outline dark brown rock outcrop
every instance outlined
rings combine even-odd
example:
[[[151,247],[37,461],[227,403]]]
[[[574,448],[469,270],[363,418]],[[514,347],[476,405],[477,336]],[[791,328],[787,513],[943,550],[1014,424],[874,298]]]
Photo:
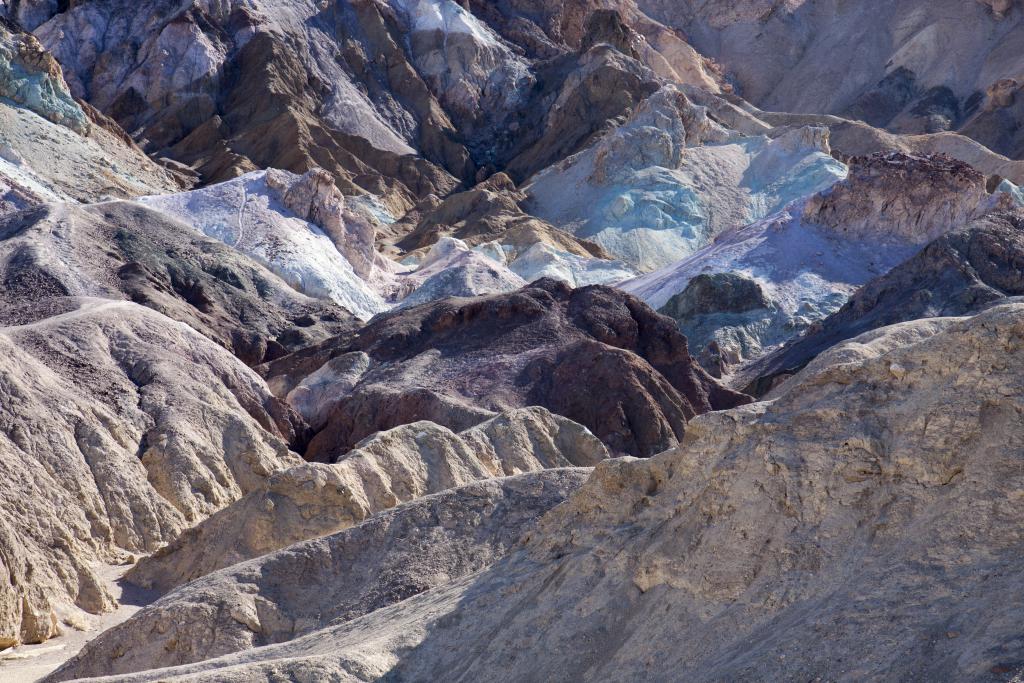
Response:
[[[638,299],[608,287],[594,286],[573,290],[563,283],[544,279],[514,293],[469,299],[447,299],[382,316],[354,335],[337,338],[263,366],[274,392],[282,396],[332,358],[350,352],[364,352],[370,359],[369,369],[335,406],[324,429],[313,438],[306,456],[316,460],[332,460],[372,432],[424,418],[455,429],[464,429],[494,411],[537,404],[587,426],[614,451],[646,457],[668,448],[683,435],[686,421],[697,414],[742,404],[750,398],[726,389],[700,369],[688,353],[686,340],[669,318],[658,315]]]

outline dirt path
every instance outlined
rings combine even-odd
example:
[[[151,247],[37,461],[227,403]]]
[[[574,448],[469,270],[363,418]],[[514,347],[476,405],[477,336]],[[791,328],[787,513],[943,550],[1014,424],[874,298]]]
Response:
[[[106,581],[111,594],[118,600],[119,608],[113,612],[93,617],[88,627],[83,632],[63,625],[64,635],[39,644],[28,645],[0,651],[0,680],[4,683],[34,683],[53,671],[66,661],[76,655],[85,644],[105,630],[123,622],[144,606],[158,597],[150,591],[144,591],[123,583],[119,580],[132,565],[100,566],[96,573]]]

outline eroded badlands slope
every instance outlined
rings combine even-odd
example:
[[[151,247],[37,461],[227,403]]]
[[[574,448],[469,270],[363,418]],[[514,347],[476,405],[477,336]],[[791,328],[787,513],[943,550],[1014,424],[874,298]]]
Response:
[[[72,644],[100,635],[50,680],[109,675],[114,680],[1014,680],[1024,673],[1019,629],[1023,308],[1024,163],[1020,144],[1023,6],[1010,0],[867,3],[808,0],[724,2],[475,0],[0,1],[0,680],[32,679],[74,655]],[[95,624],[123,618],[109,577],[159,600],[101,636]]]
[[[649,460],[618,459],[601,464],[579,492],[547,514],[516,550],[487,569],[344,623],[326,623],[290,641],[185,666],[128,676],[119,680],[264,680],[300,676],[355,680],[486,677],[490,680],[664,678],[758,680],[767,677],[845,680],[908,678],[999,680],[1021,660],[1016,618],[1021,544],[1021,354],[1024,349],[1024,305],[1013,302],[969,318],[945,318],[918,323],[918,334],[891,347],[883,344],[852,362],[821,363],[790,380],[773,401],[697,417],[680,446]],[[272,572],[287,576],[305,553],[275,555]],[[199,596],[190,591],[152,608],[180,610]],[[103,654],[91,652],[86,667],[109,667],[112,641]]]

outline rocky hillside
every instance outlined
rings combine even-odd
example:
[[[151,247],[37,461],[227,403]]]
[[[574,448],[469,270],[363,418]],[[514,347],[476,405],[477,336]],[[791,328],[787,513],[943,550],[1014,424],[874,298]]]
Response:
[[[807,0],[680,1],[210,0],[0,0],[0,681],[15,681],[824,680],[1018,681],[1024,674],[1020,629],[1021,404],[1024,358],[1024,6],[1015,0],[896,0],[884,4]]]
[[[1020,665],[1015,596],[1022,590],[1016,566],[1020,555],[1020,357],[1024,306],[1013,302],[972,318],[948,318],[919,332],[915,341],[866,355],[857,363],[822,363],[791,379],[777,400],[699,417],[681,446],[649,460],[614,460],[598,467],[581,490],[550,511],[510,552],[481,572],[452,580],[397,604],[349,619],[327,618],[289,638],[259,617],[248,627],[279,641],[196,663],[132,676],[120,680],[246,680],[307,676],[353,680],[447,676],[509,681],[549,677],[610,680],[665,679],[681,675],[697,680],[785,678],[852,680],[923,677],[947,680],[999,680]],[[245,565],[167,597],[95,647],[53,679],[110,671],[121,652],[153,647],[145,634],[174,615],[216,613],[234,584],[258,569]],[[263,561],[260,584],[297,576],[313,547],[299,546]],[[333,584],[322,608],[334,609]],[[849,419],[836,420],[841,405]]]

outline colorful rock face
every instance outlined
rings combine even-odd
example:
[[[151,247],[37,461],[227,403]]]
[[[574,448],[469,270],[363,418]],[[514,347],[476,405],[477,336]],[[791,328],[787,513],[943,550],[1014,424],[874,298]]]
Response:
[[[218,0],[0,1],[0,680],[532,680],[1021,680],[1021,661],[1021,351],[1024,347],[1024,8],[1008,0],[894,0],[880,4],[818,0]]]

